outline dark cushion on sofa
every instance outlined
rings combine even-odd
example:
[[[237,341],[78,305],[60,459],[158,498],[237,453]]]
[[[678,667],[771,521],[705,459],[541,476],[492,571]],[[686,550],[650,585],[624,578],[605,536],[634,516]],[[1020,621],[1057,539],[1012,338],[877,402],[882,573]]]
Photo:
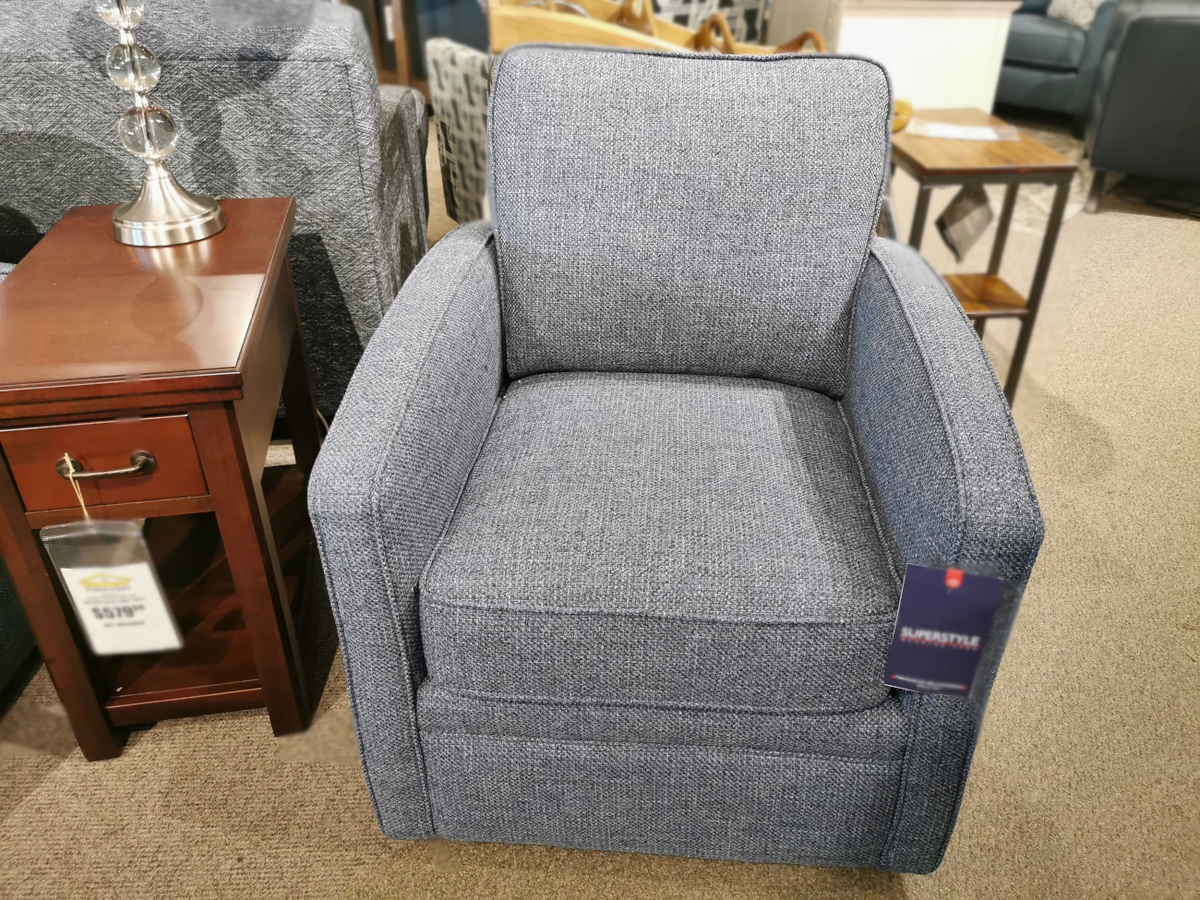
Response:
[[[1004,56],[1004,63],[1070,71],[1078,69],[1082,59],[1087,32],[1077,26],[1044,16],[1034,14],[1018,13],[1013,15]]]
[[[871,512],[855,453],[837,402],[815,392],[755,379],[607,373],[572,373],[533,377],[510,386],[453,518],[420,583],[421,630],[430,678],[454,690],[515,697],[632,702],[712,708],[837,712],[873,707],[888,696],[881,679],[899,591]]]

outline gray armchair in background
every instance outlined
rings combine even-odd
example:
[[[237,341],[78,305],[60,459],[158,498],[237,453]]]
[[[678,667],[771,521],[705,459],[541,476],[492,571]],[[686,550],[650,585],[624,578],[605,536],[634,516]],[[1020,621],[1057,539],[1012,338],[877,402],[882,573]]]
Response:
[[[317,464],[308,495],[339,631],[366,778],[382,831],[395,838],[449,838],[927,872],[938,866],[954,824],[980,720],[968,699],[896,692],[882,683],[905,563],[958,565],[1001,573],[1019,594],[1041,545],[1042,521],[1008,409],[976,334],[944,284],[913,250],[872,237],[888,167],[890,99],[886,74],[872,61],[825,56],[705,57],[524,44],[500,57],[488,111],[493,223],[466,224],[436,244],[405,285],[367,349]],[[982,674],[986,695],[996,660]]]
[[[297,218],[289,252],[318,405],[327,413],[335,411],[363,349],[404,279],[427,248],[424,152],[427,128],[424,98],[407,88],[378,88],[373,58],[360,15],[348,6],[311,0],[275,0],[254,4],[233,0],[155,0],[136,34],[162,61],[162,80],[150,96],[174,115],[182,134],[169,165],[183,186],[218,197],[291,196],[297,200]],[[116,37],[87,0],[48,0],[38,3],[0,2],[0,203],[0,262],[16,262],[71,206],[120,202],[136,196],[144,166],[118,144],[116,122],[129,99],[105,77],[104,57]]]
[[[1200,184],[1200,0],[1122,0],[1101,65],[1097,88],[1092,97],[1085,136],[1088,156],[1095,174],[1088,202],[1089,211],[1095,210],[1103,190],[1106,172],[1115,171],[1170,182]]]
[[[1107,0],[1099,5],[1090,29],[1084,30],[1076,25],[1046,16],[1051,0],[1027,0],[1012,17],[995,100],[1000,103],[1069,115],[1077,120],[1077,128],[1082,131],[1082,118],[1087,111],[1118,0]]]

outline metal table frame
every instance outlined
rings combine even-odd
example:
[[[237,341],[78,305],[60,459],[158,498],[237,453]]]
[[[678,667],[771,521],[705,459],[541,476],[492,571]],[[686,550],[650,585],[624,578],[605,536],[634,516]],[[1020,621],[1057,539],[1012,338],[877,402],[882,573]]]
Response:
[[[935,187],[1005,184],[1006,191],[987,269],[986,275],[998,275],[1006,244],[1019,188],[1023,184],[1046,184],[1057,185],[1032,282],[1023,315],[1012,315],[1023,320],[1004,386],[1005,395],[1011,405],[1018,386],[1055,250],[1074,172],[989,173],[981,170],[978,174],[963,173],[950,175],[919,175],[897,160],[900,166],[917,181],[919,190],[908,244],[919,251],[925,229],[932,192]],[[975,327],[978,334],[983,336],[986,319],[977,317]]]

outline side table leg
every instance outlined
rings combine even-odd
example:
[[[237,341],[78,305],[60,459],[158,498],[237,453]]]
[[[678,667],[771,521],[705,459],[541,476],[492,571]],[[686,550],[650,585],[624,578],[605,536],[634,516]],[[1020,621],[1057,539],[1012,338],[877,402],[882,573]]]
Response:
[[[288,292],[288,301],[296,312],[296,323],[282,389],[282,398],[286,412],[297,466],[306,476],[310,474],[321,446],[320,430],[317,421],[315,403],[312,394],[308,363],[299,323],[299,319],[290,267],[286,260],[277,290]]]
[[[919,251],[922,242],[932,193],[932,188],[922,184],[919,189],[909,241],[909,245]]]
[[[113,728],[101,701],[97,675],[82,654],[83,638],[54,575],[48,571],[37,538],[26,523],[25,512],[6,461],[0,455],[0,550],[49,672],[84,756],[93,761],[119,757],[124,743],[124,733]]]
[[[236,413],[231,404],[192,407],[189,411],[194,435],[245,622],[251,638],[255,662],[275,735],[302,731],[307,725],[307,702],[298,644],[261,484],[255,483],[249,468]]]
[[[999,273],[1019,189],[1019,184],[1012,183],[1007,185],[1000,217],[998,223],[987,270],[987,275],[995,275]]]
[[[1049,217],[1027,304],[1027,313],[1021,327],[1005,384],[1005,394],[1011,406],[1017,389],[1039,309],[1062,222],[1071,182],[1067,180],[1058,184]]]
[[[1107,172],[1098,170],[1093,172],[1093,178],[1085,205],[1085,211],[1088,213],[1096,213],[1098,210],[1099,203],[1103,195]]]
[[[998,275],[1006,245],[1019,188],[1019,183],[1012,183],[1007,186],[987,269],[987,275]],[[986,319],[981,318],[976,320],[975,327],[978,336],[982,339],[985,333]]]

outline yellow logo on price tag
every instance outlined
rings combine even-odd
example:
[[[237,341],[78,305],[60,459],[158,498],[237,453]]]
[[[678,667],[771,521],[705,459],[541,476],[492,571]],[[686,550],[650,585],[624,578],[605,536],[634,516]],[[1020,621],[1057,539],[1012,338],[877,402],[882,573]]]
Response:
[[[116,588],[121,588],[128,587],[131,582],[131,578],[111,575],[101,572],[93,575],[87,578],[80,580],[80,584],[89,589]]]

